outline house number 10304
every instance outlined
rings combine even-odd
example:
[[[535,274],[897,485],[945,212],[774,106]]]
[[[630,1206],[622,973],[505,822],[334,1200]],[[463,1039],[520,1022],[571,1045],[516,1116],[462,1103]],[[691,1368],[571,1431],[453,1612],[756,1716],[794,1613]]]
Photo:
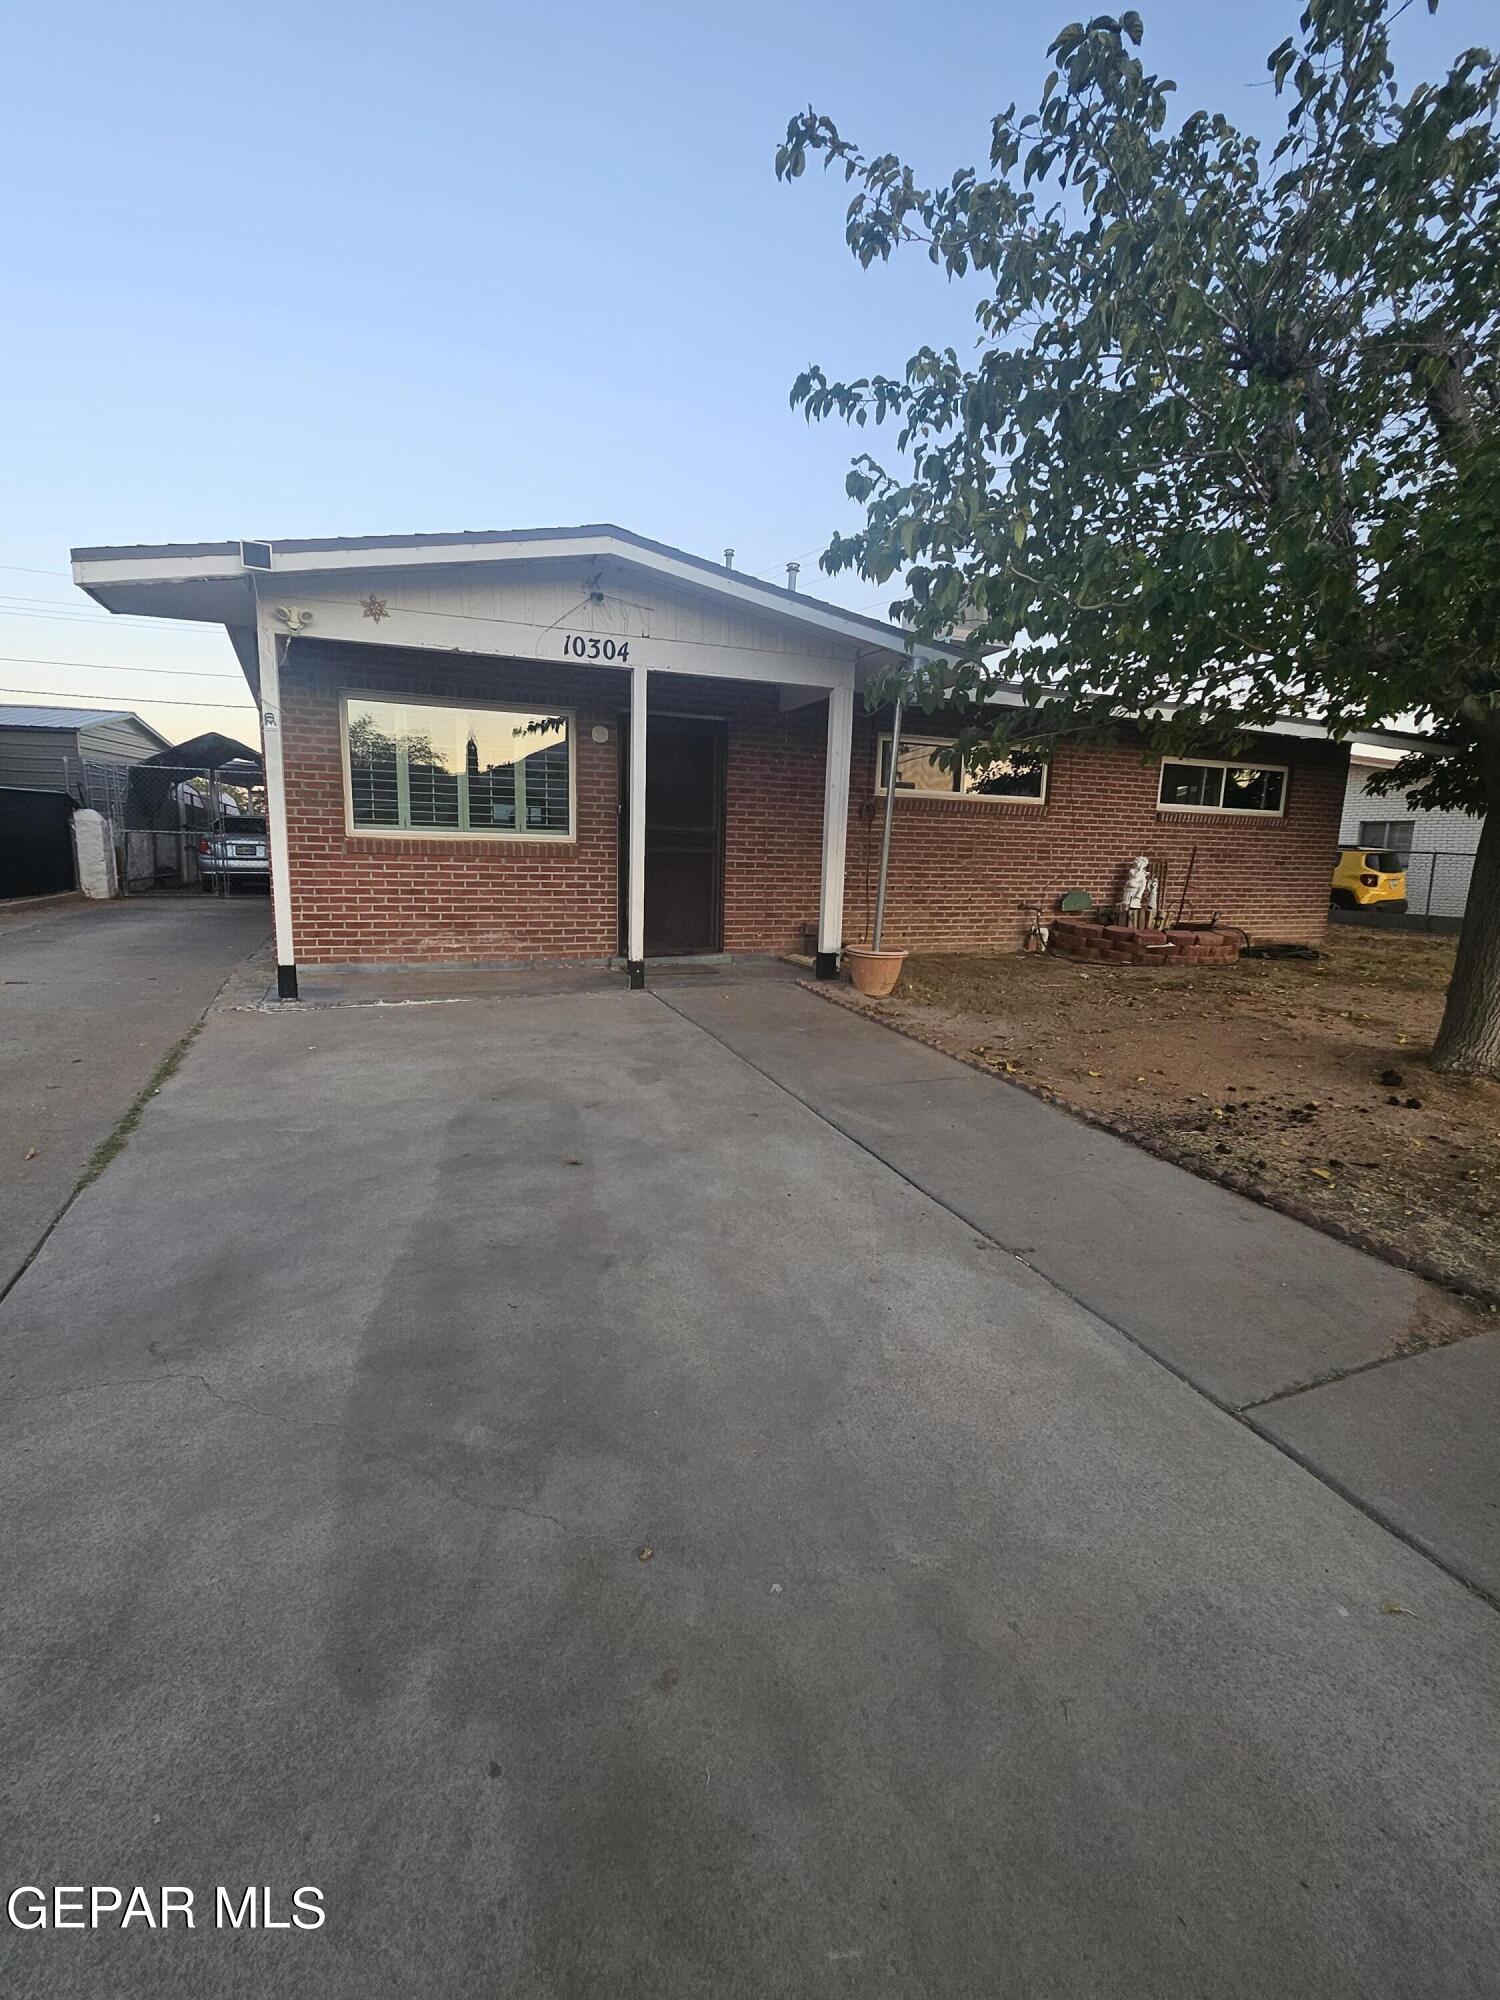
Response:
[[[564,634],[563,639],[564,655],[582,659],[627,663],[629,655],[629,642],[578,634]]]

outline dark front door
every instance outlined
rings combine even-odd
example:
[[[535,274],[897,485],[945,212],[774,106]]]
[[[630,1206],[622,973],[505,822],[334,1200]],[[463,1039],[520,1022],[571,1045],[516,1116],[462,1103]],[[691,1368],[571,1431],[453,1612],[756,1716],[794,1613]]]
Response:
[[[718,951],[722,946],[725,726],[719,719],[651,715],[648,727],[645,850],[645,946],[647,957]]]

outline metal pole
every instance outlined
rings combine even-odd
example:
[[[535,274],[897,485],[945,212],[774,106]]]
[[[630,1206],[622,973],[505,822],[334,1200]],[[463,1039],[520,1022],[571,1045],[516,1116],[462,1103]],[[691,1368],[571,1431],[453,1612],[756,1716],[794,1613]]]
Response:
[[[1432,855],[1430,865],[1425,917],[1425,928],[1429,933],[1432,929],[1433,899],[1436,861],[1439,853],[1435,850]]]
[[[644,949],[648,740],[648,667],[639,663],[630,666],[629,758],[627,776],[627,899],[626,950],[628,987],[634,991],[645,987],[645,953]]]
[[[879,867],[872,949],[879,951],[881,947],[887,887],[893,816],[903,717],[903,702],[898,696],[894,709]]]
[[[205,799],[211,856],[216,863],[215,894],[221,898],[227,896],[227,883],[222,843],[217,839],[219,823],[216,792],[216,772],[211,766],[205,769],[206,786]]]

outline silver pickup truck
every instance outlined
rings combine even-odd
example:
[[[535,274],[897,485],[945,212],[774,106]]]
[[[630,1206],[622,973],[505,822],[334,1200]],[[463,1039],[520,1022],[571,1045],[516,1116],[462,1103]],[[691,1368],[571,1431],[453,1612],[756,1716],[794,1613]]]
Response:
[[[196,846],[201,887],[205,893],[216,893],[222,885],[228,891],[241,882],[263,888],[269,886],[269,862],[265,821],[247,816],[221,833],[200,835]]]

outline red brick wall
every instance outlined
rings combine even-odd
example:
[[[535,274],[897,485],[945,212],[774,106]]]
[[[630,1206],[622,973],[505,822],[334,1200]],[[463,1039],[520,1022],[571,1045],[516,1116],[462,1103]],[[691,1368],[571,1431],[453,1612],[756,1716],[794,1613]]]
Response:
[[[804,927],[818,918],[827,709],[822,701],[783,714],[776,688],[727,680],[675,679],[659,692],[653,684],[652,696],[661,706],[727,716],[725,832],[724,943],[728,951],[801,950]]]
[[[624,673],[478,660],[460,656],[294,640],[281,676],[293,929],[297,959],[304,964],[444,959],[603,958],[615,952],[618,920],[616,864],[620,709],[629,699]],[[517,702],[576,712],[577,838],[571,842],[350,835],[346,830],[338,693],[348,691]],[[609,742],[592,742],[594,724],[609,726]]]
[[[624,673],[295,640],[281,673],[295,950],[304,964],[438,959],[605,958],[618,949],[619,719],[629,697]],[[1157,763],[1132,748],[1059,752],[1044,805],[898,799],[887,920],[891,941],[936,950],[1017,945],[1027,924],[1021,906],[1082,886],[1102,900],[1116,892],[1123,864],[1138,851],[1166,857],[1173,908],[1192,846],[1199,848],[1188,902],[1202,916],[1215,909],[1261,936],[1313,941],[1323,932],[1347,761],[1342,748],[1272,739],[1267,758],[1292,765],[1285,819],[1261,821],[1156,812]],[[337,696],[345,689],[569,707],[576,713],[577,832],[570,843],[351,835],[346,830]],[[775,689],[739,681],[674,677],[652,681],[651,706],[727,718],[724,943],[730,951],[799,949],[818,908],[826,707],[820,702],[783,714]],[[875,721],[856,710],[844,934],[853,943],[870,934],[882,802],[874,796]],[[608,726],[609,741],[593,743],[593,725]]]
[[[1312,943],[1323,936],[1347,769],[1347,748],[1321,742],[1265,737],[1260,752],[1267,762],[1290,766],[1285,817],[1261,819],[1157,810],[1159,759],[1136,746],[1060,748],[1053,760],[1043,805],[899,797],[895,806],[885,934],[889,941],[913,948],[953,950],[1016,946],[1030,923],[1022,904],[1052,906],[1061,891],[1081,887],[1103,902],[1119,894],[1125,866],[1139,852],[1166,861],[1168,902],[1174,914],[1195,846],[1187,915],[1206,920],[1214,911],[1258,937]],[[876,740],[890,720],[867,717],[856,709],[845,909],[845,941],[867,941],[872,927],[883,799],[874,796]]]

